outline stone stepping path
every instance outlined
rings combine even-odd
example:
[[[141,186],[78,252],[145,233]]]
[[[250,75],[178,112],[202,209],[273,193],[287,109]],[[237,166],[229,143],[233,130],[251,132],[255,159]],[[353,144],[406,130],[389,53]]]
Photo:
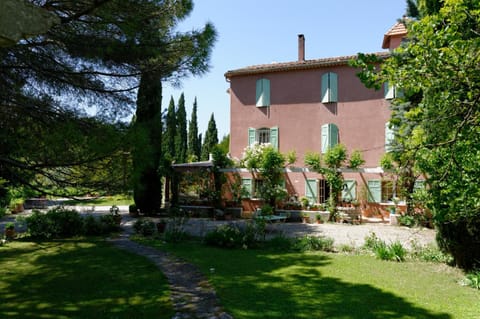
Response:
[[[219,301],[213,288],[203,274],[194,266],[157,249],[139,244],[129,239],[127,234],[122,234],[120,237],[108,239],[111,243],[120,248],[139,255],[144,256],[153,262],[165,275],[169,283],[171,291],[171,297],[174,307],[176,313],[172,319],[188,319],[192,318],[207,319],[233,319],[233,317],[223,311],[219,305]]]

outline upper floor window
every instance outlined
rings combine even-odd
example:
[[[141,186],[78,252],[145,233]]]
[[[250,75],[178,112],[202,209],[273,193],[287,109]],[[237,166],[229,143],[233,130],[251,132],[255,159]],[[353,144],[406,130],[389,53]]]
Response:
[[[321,99],[322,103],[338,102],[338,78],[337,74],[332,72],[327,72],[329,73],[325,73],[322,75],[321,92]]]
[[[385,150],[386,152],[390,152],[392,150],[392,146],[391,146],[394,139],[394,132],[393,128],[390,127],[390,122],[387,122],[385,125]]]
[[[274,127],[270,128],[259,128],[261,129],[249,128],[248,131],[248,144],[249,146],[255,144],[253,143],[264,144],[270,144],[277,149],[278,149],[278,137],[279,131],[278,127]]]
[[[335,124],[330,123],[322,125],[321,132],[321,153],[326,153],[329,148],[333,147],[338,144],[338,135],[339,131],[337,126]]]
[[[402,90],[395,86],[389,84],[389,82],[385,82],[384,85],[384,96],[386,100],[392,99],[403,96],[403,94]]]
[[[256,106],[259,107],[269,106],[270,104],[270,80],[269,80],[265,78],[261,78],[263,79],[258,79],[256,82]]]

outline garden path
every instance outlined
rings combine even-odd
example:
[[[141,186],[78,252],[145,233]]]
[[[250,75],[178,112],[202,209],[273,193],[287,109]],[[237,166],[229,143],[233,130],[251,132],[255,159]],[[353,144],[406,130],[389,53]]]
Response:
[[[185,262],[167,253],[154,248],[139,244],[129,239],[129,237],[132,232],[132,219],[127,215],[123,215],[122,225],[123,227],[123,233],[119,236],[108,240],[120,248],[145,257],[152,261],[165,275],[169,283],[171,290],[171,296],[176,313],[172,319],[188,319],[192,318],[209,319],[232,319],[232,316],[223,311],[219,304],[219,301],[213,288],[207,280],[194,265]]]

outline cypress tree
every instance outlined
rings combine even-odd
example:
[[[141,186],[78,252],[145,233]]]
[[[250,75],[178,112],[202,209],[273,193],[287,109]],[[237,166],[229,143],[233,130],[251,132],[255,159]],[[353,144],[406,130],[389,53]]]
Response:
[[[195,96],[192,110],[191,119],[189,123],[188,136],[188,159],[192,161],[199,161],[201,154],[200,152],[201,148],[201,135],[198,134],[197,111],[197,100]]]
[[[175,152],[175,157],[176,163],[185,163],[187,160],[187,124],[186,115],[184,94],[182,93],[179,99],[177,108],[176,117],[176,129]]]
[[[209,121],[207,130],[205,134],[205,137],[201,153],[201,158],[204,162],[205,161],[209,159],[209,154],[213,152],[214,149],[218,143],[218,133],[214,117],[214,116],[213,112]]]
[[[157,75],[145,72],[141,77],[138,93],[137,104],[136,119],[134,125],[135,144],[132,151],[133,159],[133,177],[134,199],[135,203],[142,213],[149,214],[158,211],[161,205],[162,197],[162,186],[160,177],[158,174],[158,168],[161,161],[161,148],[162,132],[161,109],[162,85],[160,80]]]

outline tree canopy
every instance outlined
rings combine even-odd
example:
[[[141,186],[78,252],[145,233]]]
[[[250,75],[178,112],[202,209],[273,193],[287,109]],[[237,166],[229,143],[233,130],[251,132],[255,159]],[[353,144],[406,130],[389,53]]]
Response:
[[[477,180],[480,175],[480,92],[480,2],[473,0],[447,0],[443,1],[426,1],[419,11],[419,19],[408,19],[404,21],[408,28],[408,37],[404,44],[392,53],[391,57],[385,60],[379,73],[371,74],[372,69],[365,66],[363,75],[369,80],[364,82],[381,84],[386,81],[402,90],[403,96],[393,100],[392,123],[395,127],[395,142],[399,144],[402,152],[414,158],[416,167],[426,176],[428,185],[428,207],[432,210],[436,224],[439,229],[439,245],[453,255],[457,264],[464,268],[473,268],[480,259],[480,187]]]
[[[13,46],[0,49],[0,93],[2,146],[0,150],[0,176],[10,184],[26,184],[46,191],[45,185],[57,184],[57,190],[62,190],[62,185],[80,185],[88,180],[93,168],[102,168],[94,163],[112,161],[112,155],[118,154],[123,158],[127,148],[123,125],[114,124],[124,119],[137,107],[136,123],[141,122],[142,115],[153,111],[137,103],[137,93],[142,77],[151,79],[161,97],[161,82],[166,80],[178,85],[183,76],[200,75],[208,70],[210,53],[216,34],[212,25],[207,23],[203,29],[182,33],[176,32],[175,28],[179,22],[187,17],[194,7],[192,1],[160,0],[122,0],[42,1],[30,0],[31,4],[48,11],[58,19],[59,23],[51,27],[46,33],[23,40]]]

